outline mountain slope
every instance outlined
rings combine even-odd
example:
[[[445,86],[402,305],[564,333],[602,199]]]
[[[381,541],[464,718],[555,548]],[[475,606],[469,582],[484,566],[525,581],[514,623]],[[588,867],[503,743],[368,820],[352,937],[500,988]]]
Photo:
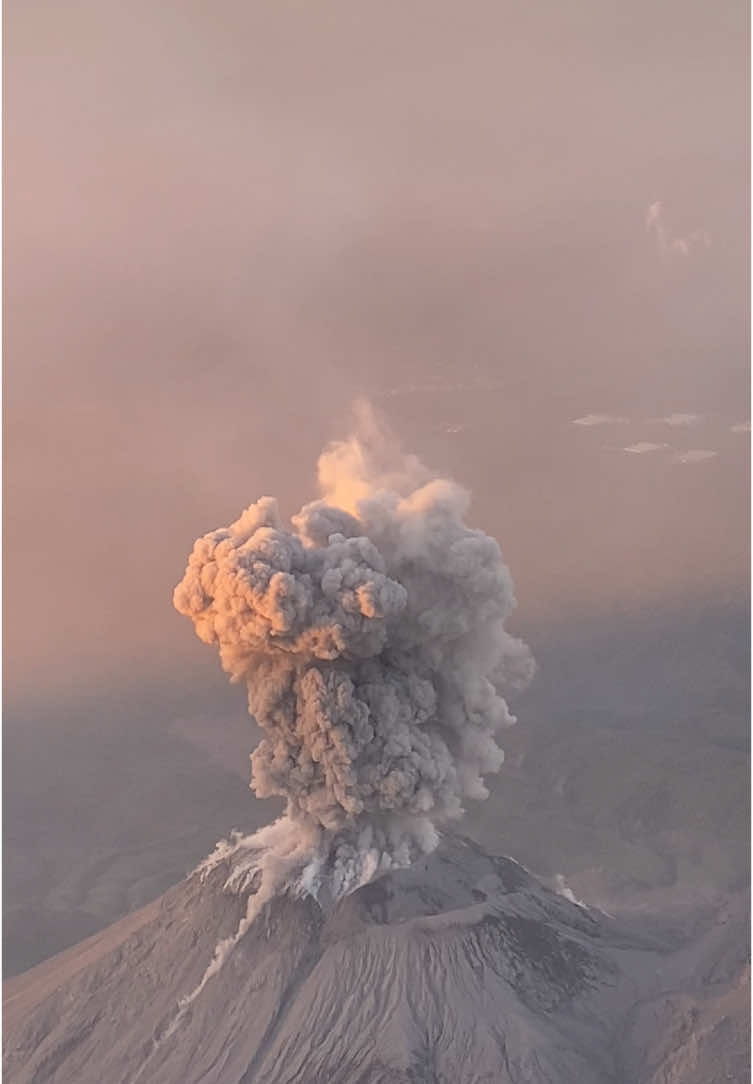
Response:
[[[692,1003],[687,979],[704,957],[691,945],[638,934],[549,892],[513,860],[490,857],[466,840],[446,839],[437,852],[413,868],[390,874],[350,895],[326,915],[312,898],[279,897],[266,907],[222,967],[181,1012],[177,1003],[197,988],[219,940],[232,935],[246,911],[245,897],[225,891],[229,859],[203,876],[197,872],[158,901],[80,946],[5,984],[5,1072],[10,1084],[137,1082],[249,1084],[403,1084],[488,1081],[533,1084],[603,1084],[657,1080],[654,1063],[641,1063],[636,1051],[653,1047],[660,1062],[677,1055],[677,1042],[665,1051],[640,1006],[670,989]],[[716,934],[709,958],[727,960],[726,972],[716,975],[719,994],[739,987],[738,919]],[[719,937],[733,948],[725,957]],[[641,1070],[627,1078],[627,1065]]]

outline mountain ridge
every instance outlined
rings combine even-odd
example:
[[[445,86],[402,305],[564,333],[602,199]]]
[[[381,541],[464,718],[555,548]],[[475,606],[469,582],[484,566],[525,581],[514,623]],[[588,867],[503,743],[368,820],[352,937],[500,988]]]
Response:
[[[629,1022],[633,1044],[655,1048],[661,1037],[650,1034],[644,1006],[670,989],[686,1015],[691,1002],[682,955],[700,958],[686,938],[617,921],[558,896],[511,859],[491,857],[469,840],[446,836],[436,852],[409,869],[392,872],[324,909],[312,898],[284,894],[267,905],[218,971],[190,1004],[186,996],[199,985],[218,942],[236,932],[248,898],[226,890],[231,859],[202,874],[196,872],[151,904],[83,943],[5,984],[5,1073],[10,1084],[94,1083],[235,1084],[403,1084],[495,1081],[522,1084],[655,1084],[621,1031]],[[724,975],[717,975],[716,994],[734,998],[739,985],[739,915],[714,928],[733,949]],[[715,941],[707,955],[717,962],[725,956]],[[677,1058],[679,1040],[662,1058]]]

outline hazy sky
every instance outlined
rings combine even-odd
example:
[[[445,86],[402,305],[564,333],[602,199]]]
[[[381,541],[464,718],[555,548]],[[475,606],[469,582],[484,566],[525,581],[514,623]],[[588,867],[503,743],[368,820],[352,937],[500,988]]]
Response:
[[[5,6],[5,494],[6,704],[57,703],[89,687],[167,685],[198,689],[217,662],[172,609],[171,597],[194,537],[229,520],[259,494],[278,494],[288,512],[312,495],[316,454],[325,440],[347,432],[349,404],[363,394],[380,406],[407,447],[474,490],[474,520],[499,538],[518,587],[521,620],[532,623],[695,598],[747,594],[749,435],[731,430],[749,419],[747,7],[741,0],[509,3],[226,0],[175,4],[9,0]]]

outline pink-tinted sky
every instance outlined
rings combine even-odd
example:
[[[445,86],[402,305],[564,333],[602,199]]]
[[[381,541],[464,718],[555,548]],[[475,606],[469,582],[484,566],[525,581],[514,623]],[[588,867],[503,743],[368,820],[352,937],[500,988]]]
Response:
[[[475,520],[499,538],[517,583],[522,618],[529,623],[748,592],[748,436],[730,428],[748,419],[748,233],[747,6],[741,2],[556,2],[541,4],[247,0],[175,4],[13,0],[5,5],[6,137],[5,280],[6,696],[55,698],[92,683],[193,680],[197,667],[215,665],[172,609],[171,595],[194,537],[230,519],[261,493],[278,493],[289,512],[312,495],[316,455],[325,439],[344,434],[353,397],[365,394],[381,407],[406,446],[473,489]],[[591,413],[629,420],[573,425]],[[690,423],[663,423],[672,414],[699,415]]]

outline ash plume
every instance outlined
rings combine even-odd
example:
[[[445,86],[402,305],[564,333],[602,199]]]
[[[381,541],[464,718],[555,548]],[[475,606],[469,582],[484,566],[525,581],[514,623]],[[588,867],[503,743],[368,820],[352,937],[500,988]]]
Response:
[[[527,647],[503,628],[515,604],[512,580],[495,540],[463,523],[470,497],[458,484],[434,476],[414,457],[402,455],[365,410],[357,436],[328,446],[318,463],[321,498],[303,507],[286,527],[273,497],[262,497],[234,522],[197,540],[184,576],[174,593],[175,608],[193,621],[198,637],[218,648],[224,671],[247,687],[249,710],[265,734],[252,756],[251,786],[259,797],[283,796],[285,815],[272,828],[219,847],[215,861],[232,853],[237,865],[230,889],[261,872],[262,883],[249,907],[249,923],[263,899],[283,886],[333,900],[391,868],[406,866],[438,845],[438,825],[461,816],[465,800],[486,798],[485,775],[499,771],[504,755],[496,740],[499,730],[515,722],[502,695],[505,689],[525,687],[535,666]]]

